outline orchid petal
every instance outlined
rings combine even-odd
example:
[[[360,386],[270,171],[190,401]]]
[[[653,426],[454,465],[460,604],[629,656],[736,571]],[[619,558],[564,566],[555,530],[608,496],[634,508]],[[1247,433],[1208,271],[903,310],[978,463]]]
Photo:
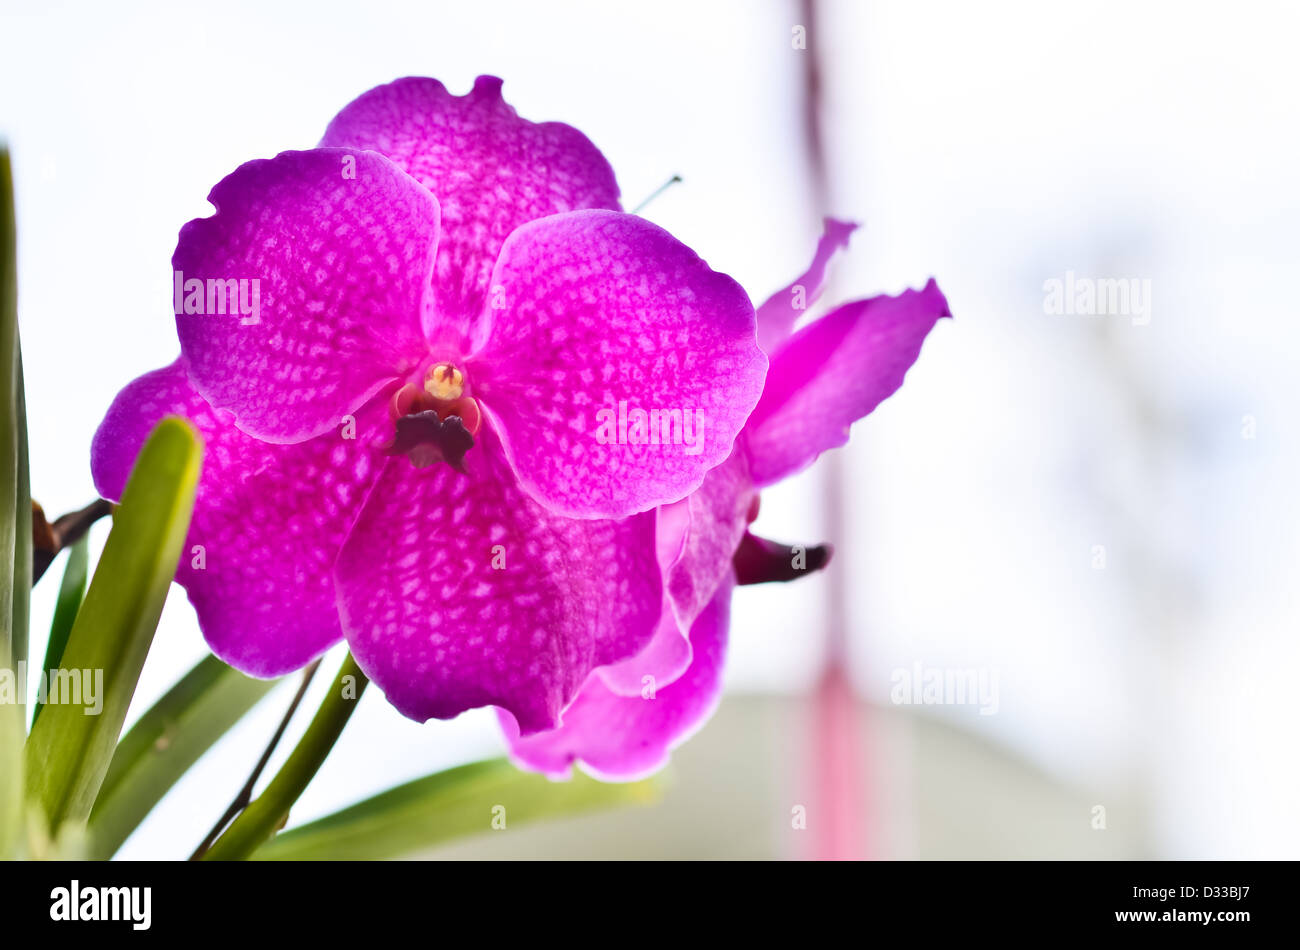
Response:
[[[572,704],[563,712],[563,723],[558,729],[522,738],[512,717],[505,711],[498,713],[513,759],[519,766],[557,778],[568,777],[572,763],[581,762],[585,771],[606,780],[631,781],[650,775],[667,763],[671,750],[683,743],[705,723],[715,709],[721,694],[721,674],[726,651],[732,584],[725,580],[690,630],[694,658],[689,670],[672,684],[645,695],[630,697],[613,693],[598,675],[590,678]]]
[[[661,614],[662,586],[655,556],[654,515],[650,513],[618,522],[561,518],[536,503],[518,488],[493,432],[485,426],[462,474],[445,465],[416,470],[405,457],[389,460],[339,556],[335,574],[345,633],[357,662],[399,711],[411,719],[450,718],[469,708],[491,704],[511,709],[526,733],[552,728],[593,668],[632,657],[650,641]]]
[[[502,80],[480,75],[469,95],[454,96],[434,78],[404,78],[370,90],[344,108],[330,124],[320,145],[377,150],[433,193],[441,206],[442,226],[435,276],[436,309],[426,330],[432,340],[452,344],[468,339],[486,300],[492,267],[507,236],[522,223],[559,212],[593,208],[618,209],[619,190],[611,167],[596,147],[578,130],[558,122],[535,123],[522,119],[501,97]]]
[[[134,380],[119,393],[93,439],[91,468],[99,493],[110,500],[119,499],[138,451],[155,424],[166,415],[181,415],[196,427],[205,441],[203,466],[187,540],[175,579],[186,589],[207,642],[220,659],[250,675],[271,678],[298,669],[338,642],[342,635],[331,572],[333,561],[378,471],[370,447],[383,421],[371,406],[339,429],[303,443],[282,446],[260,442],[235,428],[228,414],[213,409],[191,386],[182,360]]]
[[[383,157],[371,152],[319,149],[246,163],[216,185],[208,197],[217,213],[184,225],[173,260],[179,307],[175,322],[194,388],[215,407],[232,411],[238,428],[266,442],[300,442],[330,431],[388,382],[411,369],[428,354],[420,323],[438,232],[438,206],[428,191]]]
[[[822,452],[847,443],[851,423],[865,416],[900,387],[907,371],[916,360],[926,336],[940,318],[951,316],[946,299],[932,279],[921,291],[909,290],[897,296],[882,296],[846,304],[799,331],[773,355],[767,386],[747,425],[745,434],[754,482],[760,486],[770,485],[810,465]]]
[[[726,459],[762,388],[767,361],[755,342],[754,314],[746,293],[730,277],[712,271],[694,252],[645,219],[608,211],[583,211],[554,216],[522,226],[506,242],[492,279],[496,293],[489,341],[469,363],[476,394],[500,425],[507,454],[525,489],[542,504],[571,517],[622,517],[682,498],[701,483],[707,471]]]
[[[822,236],[819,240],[813,260],[806,272],[786,287],[774,294],[757,309],[757,333],[759,345],[765,353],[772,354],[789,338],[797,322],[819,298],[824,287],[829,262],[835,253],[847,246],[850,237],[859,225],[827,217],[824,221]]]

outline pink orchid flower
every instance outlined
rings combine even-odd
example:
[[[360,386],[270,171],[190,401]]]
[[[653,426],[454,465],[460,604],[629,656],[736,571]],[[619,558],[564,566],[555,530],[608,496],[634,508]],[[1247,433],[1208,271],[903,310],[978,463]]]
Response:
[[[483,77],[461,98],[431,79],[405,79],[369,91],[331,122],[318,148],[245,164],[211,190],[215,214],[185,225],[173,257],[180,359],[129,384],[115,400],[93,441],[92,468],[100,494],[117,500],[147,431],[167,413],[191,419],[207,443],[204,469],[178,582],[185,587],[213,653],[248,674],[270,678],[303,666],[342,639],[395,708],[412,719],[448,718],[475,706],[507,709],[523,735],[552,729],[591,673],[639,654],[660,627],[665,587],[656,552],[656,509],[690,495],[726,459],[762,392],[767,360],[757,342],[755,311],[743,289],[657,226],[620,210],[614,174],[584,135],[566,125],[523,121],[502,99],[499,80]],[[700,419],[690,445],[626,436],[624,408]]]
[[[804,308],[819,297],[831,256],[846,244],[855,226],[829,219],[809,271],[758,308],[757,338],[772,360],[763,393],[727,461],[711,471],[689,498],[659,510],[659,562],[665,578],[665,609],[656,636],[637,657],[595,670],[564,714],[561,728],[526,736],[508,711],[499,715],[515,763],[558,779],[570,774],[573,763],[606,780],[634,780],[655,772],[667,762],[671,752],[705,723],[718,704],[728,635],[731,596],[735,585],[794,579],[823,567],[831,552],[825,547],[795,549],[753,536],[746,528],[757,517],[759,490],[803,470],[827,450],[847,443],[850,426],[898,389],[937,319],[951,316],[946,299],[932,279],[923,289],[847,303],[794,332]]]

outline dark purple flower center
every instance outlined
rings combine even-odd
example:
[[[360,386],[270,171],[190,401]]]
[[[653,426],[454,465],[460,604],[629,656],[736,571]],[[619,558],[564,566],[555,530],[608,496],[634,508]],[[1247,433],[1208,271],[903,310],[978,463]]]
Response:
[[[440,361],[429,368],[421,385],[406,383],[395,392],[390,402],[390,416],[394,424],[394,438],[381,450],[390,455],[406,455],[416,468],[425,468],[443,461],[463,473],[464,455],[474,446],[474,438],[481,426],[482,416],[476,401],[467,395],[463,372],[452,363]]]

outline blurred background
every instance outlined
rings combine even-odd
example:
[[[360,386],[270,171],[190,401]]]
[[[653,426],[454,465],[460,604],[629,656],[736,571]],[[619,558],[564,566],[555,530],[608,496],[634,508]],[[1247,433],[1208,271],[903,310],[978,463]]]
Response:
[[[30,415],[33,495],[52,517],[90,502],[89,440],[118,388],[178,352],[170,309],[170,256],[181,224],[209,213],[207,190],[244,160],[314,145],[334,112],[364,90],[403,75],[432,75],[462,94],[480,72],[504,77],[506,99],[530,120],[563,120],[583,130],[611,160],[630,208],[675,173],[684,178],[644,211],[761,300],[807,265],[825,212],[863,223],[822,301],[828,305],[939,279],[956,317],[935,329],[902,390],[855,428],[850,446],[765,495],[759,532],[786,541],[835,541],[831,571],[794,584],[744,588],[736,595],[725,700],[715,718],[675,755],[658,805],[473,837],[430,856],[1295,858],[1300,851],[1300,772],[1294,752],[1300,604],[1292,590],[1298,552],[1297,307],[1289,286],[1300,246],[1300,63],[1293,54],[1300,9],[1284,2],[1243,4],[669,0],[634,5],[586,2],[28,3],[1,0],[0,133],[13,148],[19,219],[20,310]],[[400,718],[373,689],[291,819],[296,824],[441,767],[502,753],[494,715],[484,711],[421,726]],[[284,683],[189,774],[126,845],[124,857],[185,857],[239,788],[293,692]],[[206,652],[191,607],[174,587],[131,714],[136,716]],[[1052,313],[1047,287],[1066,278],[1139,280],[1146,312]],[[898,684],[918,673],[982,678],[987,695],[963,702],[919,702]],[[40,657],[61,565],[35,590],[33,655]],[[826,644],[839,642],[854,699],[840,704]],[[321,675],[295,728],[327,684]]]

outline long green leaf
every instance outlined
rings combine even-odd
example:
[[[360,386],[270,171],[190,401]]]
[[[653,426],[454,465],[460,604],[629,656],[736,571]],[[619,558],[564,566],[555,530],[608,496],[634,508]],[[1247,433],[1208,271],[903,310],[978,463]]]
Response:
[[[402,857],[452,839],[493,830],[495,821],[507,828],[531,821],[623,805],[652,803],[658,795],[655,781],[609,785],[580,774],[565,782],[553,782],[541,776],[519,771],[506,760],[498,759],[461,766],[407,783],[332,815],[276,836],[252,855],[255,860],[368,860]]]
[[[47,681],[51,671],[58,668],[74,622],[84,597],[89,568],[88,533],[76,541],[70,549],[55,608],[43,668]],[[33,724],[39,717],[43,704],[38,696],[34,705]]]
[[[22,744],[25,736],[21,711],[17,704],[0,701],[0,861],[19,857],[25,827]],[[0,666],[0,676],[4,676],[8,669]]]
[[[20,495],[18,486],[22,445],[19,420],[19,367],[16,278],[16,240],[11,165],[7,149],[0,149],[0,626],[0,660],[14,665],[25,657],[25,648],[13,626],[19,519],[17,505]]]
[[[20,343],[17,339],[18,330],[15,326],[16,393],[15,424],[17,430],[18,446],[15,513],[15,541],[13,559],[13,579],[12,604],[13,658],[15,665],[28,659],[30,597],[33,573],[32,528],[32,511],[29,476],[28,438],[26,420],[25,391]],[[20,704],[20,720],[24,716]]]
[[[24,658],[25,650],[13,625],[15,586],[13,582],[17,567],[19,516],[17,508],[23,436],[20,421],[20,364],[17,316],[17,297],[16,238],[11,165],[8,150],[0,147],[0,626],[0,659],[15,664]]]
[[[17,313],[16,234],[10,157],[7,149],[0,147],[0,857],[15,854],[23,837],[25,822],[22,787],[23,710],[18,701],[25,689],[19,681],[18,664],[27,657],[26,603],[30,590],[30,504],[27,490],[25,415],[23,408]],[[25,551],[28,576],[22,578]],[[22,504],[27,506],[25,523]]]
[[[369,681],[349,651],[345,657],[332,685],[293,750],[261,793],[248,804],[200,857],[208,861],[245,860],[284,824],[292,807],[314,778],[348,723]]]
[[[89,708],[68,703],[49,704],[32,730],[25,750],[29,793],[43,808],[54,834],[64,822],[86,820],[108,769],[184,543],[200,469],[202,449],[198,435],[184,419],[168,417],[158,424],[142,449],[114,516],[115,521],[59,665],[64,672],[88,674],[102,687],[100,714],[88,716]]]
[[[206,657],[135,723],[119,744],[92,811],[89,824],[92,858],[108,859],[184,773],[280,681],[251,679],[212,656]]]

